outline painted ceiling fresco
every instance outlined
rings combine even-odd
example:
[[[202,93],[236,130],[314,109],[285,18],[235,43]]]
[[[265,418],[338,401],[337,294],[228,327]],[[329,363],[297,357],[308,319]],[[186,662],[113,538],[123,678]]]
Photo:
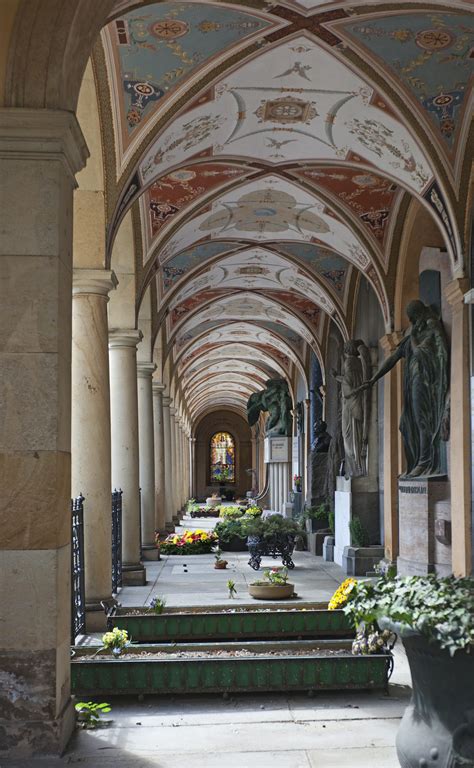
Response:
[[[198,198],[225,184],[241,178],[246,172],[244,168],[214,163],[208,163],[179,169],[161,178],[159,182],[152,184],[142,196],[148,215],[148,229],[150,240],[153,240],[164,225],[169,223],[184,208]]]
[[[281,250],[304,262],[334,291],[342,298],[344,295],[347,278],[350,272],[351,267],[345,259],[331,251],[316,245],[305,243],[297,243],[285,242],[280,246]]]
[[[286,291],[290,289],[300,293],[306,298],[311,300],[329,313],[334,312],[335,306],[327,291],[322,288],[315,280],[308,277],[289,260],[268,250],[261,248],[255,248],[247,251],[242,251],[234,255],[225,257],[217,261],[208,269],[189,281],[175,296],[171,308],[179,304],[200,291],[219,288],[229,290],[281,290]]]
[[[372,172],[368,172],[352,168],[337,168],[333,166],[312,168],[300,171],[297,175],[310,183],[316,188],[322,188],[335,195],[350,207],[377,240],[383,245],[387,232],[398,188],[393,182]]]
[[[422,110],[438,134],[449,148],[453,147],[461,125],[464,107],[468,101],[474,70],[474,29],[472,13],[450,13],[433,11],[429,13],[412,11],[408,13],[385,12],[382,16],[374,13],[373,18],[336,24],[339,31],[359,45],[366,57],[368,53],[376,58],[378,63],[390,68],[391,73],[401,82],[418,107]]]
[[[219,254],[230,250],[235,247],[234,241],[224,241],[216,242],[208,241],[186,250],[169,259],[160,269],[160,295],[162,295],[170,289],[192,269]]]
[[[288,376],[296,369],[300,371],[309,346],[318,356],[331,321],[346,335],[352,321],[354,270],[362,271],[376,293],[388,332],[393,311],[388,296],[395,255],[392,240],[403,201],[411,194],[432,210],[434,226],[441,228],[454,269],[464,253],[452,206],[459,191],[461,147],[467,134],[465,118],[472,103],[474,28],[471,3],[412,0],[399,4],[375,0],[242,0],[237,3],[197,1],[140,3],[130,12],[126,0],[118,0],[116,15],[102,34],[106,66],[113,94],[111,118],[115,132],[115,191],[111,206],[110,243],[125,211],[139,199],[143,253],[143,283],[156,275],[157,310],[165,325],[166,347],[196,412],[214,397],[242,407],[249,391],[270,375]]]
[[[432,177],[429,163],[407,130],[386,110],[382,109],[375,91],[358,75],[309,38],[303,36],[277,46],[244,65],[222,80],[215,88],[215,99],[177,118],[172,129],[166,130],[152,146],[140,167],[141,182],[148,183],[173,165],[205,149],[211,149],[214,156],[222,154],[261,158],[275,163],[312,158],[344,159],[356,154],[419,193],[426,189]],[[331,71],[330,86],[327,75]]]
[[[198,70],[212,64],[214,58],[244,40],[260,34],[272,25],[270,21],[259,14],[224,6],[197,3],[165,2],[150,5],[130,12],[115,20],[105,28],[104,35],[105,44],[110,55],[109,65],[114,74],[117,88],[117,119],[124,149],[130,142],[130,137],[135,133],[155,114],[165,98],[170,95]]]
[[[330,247],[364,270],[369,266],[370,258],[366,250],[350,227],[338,220],[316,196],[272,174],[264,179],[247,182],[234,191],[224,193],[212,203],[211,211],[197,216],[185,223],[163,249],[162,255],[166,260],[174,251],[188,248],[195,241],[198,234],[210,234],[211,238],[232,237],[242,239],[243,235],[261,242],[274,239],[311,241],[315,239],[322,244]]]

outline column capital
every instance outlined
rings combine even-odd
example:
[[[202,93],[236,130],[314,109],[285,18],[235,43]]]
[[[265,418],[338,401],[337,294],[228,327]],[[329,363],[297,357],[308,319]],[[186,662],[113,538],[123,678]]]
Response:
[[[109,332],[109,349],[123,348],[128,347],[128,348],[135,347],[141,342],[143,335],[141,331],[136,329],[114,329]]]
[[[157,367],[155,363],[151,362],[143,362],[139,361],[137,364],[137,377],[146,379],[151,377]]]
[[[444,293],[446,299],[453,310],[462,308],[463,304],[470,302],[465,302],[465,294],[470,290],[470,282],[468,278],[456,278],[446,285]]]
[[[394,351],[394,350],[402,339],[404,334],[400,331],[389,333],[380,338],[379,342],[385,354],[387,355]]]
[[[168,396],[163,396],[163,407],[170,408],[171,402],[172,402],[172,398]]]
[[[118,280],[113,270],[91,269],[85,269],[73,268],[73,296],[93,294],[108,297],[109,292],[116,289],[118,284]]]
[[[152,389],[153,395],[160,396],[162,396],[167,386],[157,381],[153,381],[152,384]]]
[[[89,153],[86,142],[77,119],[73,113],[65,110],[0,108],[0,156],[13,156],[35,160],[46,158],[57,159],[61,160],[69,173],[73,177],[85,166]]]

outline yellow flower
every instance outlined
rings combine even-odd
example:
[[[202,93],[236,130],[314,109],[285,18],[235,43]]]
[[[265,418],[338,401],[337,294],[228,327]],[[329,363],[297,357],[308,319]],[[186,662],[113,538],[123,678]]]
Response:
[[[340,608],[346,604],[350,593],[356,584],[356,580],[353,578],[348,578],[341,584],[335,592],[328,604],[328,610],[336,610]]]

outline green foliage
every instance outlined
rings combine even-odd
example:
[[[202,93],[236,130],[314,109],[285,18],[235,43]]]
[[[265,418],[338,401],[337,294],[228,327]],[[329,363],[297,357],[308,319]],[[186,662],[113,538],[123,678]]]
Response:
[[[110,713],[111,709],[110,705],[107,703],[97,703],[89,701],[90,702],[77,702],[75,705],[75,709],[77,713],[78,722],[83,728],[90,729],[97,727],[100,723],[100,718],[102,714]]]
[[[259,517],[262,515],[262,508],[259,507],[255,505],[248,507],[246,511],[245,512],[245,516],[248,517],[254,518]]]
[[[221,506],[219,509],[219,517],[225,519],[236,519],[240,518],[244,515],[245,511],[245,507],[235,506]]]
[[[237,592],[237,591],[235,587],[235,583],[233,580],[229,579],[227,582],[227,586],[229,595],[230,598],[234,598],[234,597]]]
[[[166,599],[156,596],[151,599],[149,610],[154,613],[158,615],[162,614],[166,606]]]
[[[214,532],[218,537],[221,543],[227,543],[231,541],[233,537],[238,537],[245,540],[247,537],[247,529],[250,519],[242,517],[234,520],[230,519],[219,521],[215,527]]]
[[[365,547],[369,545],[370,541],[369,535],[367,530],[358,516],[354,516],[350,521],[349,526],[351,537],[351,541],[354,546],[359,547]]]
[[[249,521],[247,527],[248,535],[261,537],[268,539],[280,536],[295,536],[301,532],[300,524],[295,520],[275,514],[264,519],[258,518]]]
[[[304,513],[304,517],[307,519],[324,520],[324,521],[328,520],[328,515],[329,511],[328,507],[326,503],[323,503],[314,507],[306,507]]]
[[[381,617],[387,617],[394,622],[400,623],[402,631],[408,628],[418,632],[432,642],[436,643],[443,649],[447,649],[451,655],[460,649],[472,650],[474,646],[474,578],[438,577],[434,575],[398,578],[382,578],[375,582],[359,581],[351,592],[349,600],[344,610],[356,627],[363,623],[374,626]]]
[[[194,512],[199,512],[200,507],[199,506],[199,505],[194,498],[190,498],[192,499],[189,499],[186,506],[186,510],[188,514],[192,514]]]
[[[333,536],[335,533],[335,511],[330,509],[329,508],[328,515],[329,527]]]
[[[275,567],[277,568],[265,569],[263,575],[267,583],[278,585],[286,585],[288,578],[288,571],[286,567]]]

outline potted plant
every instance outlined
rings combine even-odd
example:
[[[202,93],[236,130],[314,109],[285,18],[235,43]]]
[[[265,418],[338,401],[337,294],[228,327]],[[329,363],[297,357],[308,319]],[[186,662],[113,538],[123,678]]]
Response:
[[[215,559],[214,568],[217,569],[226,569],[228,563],[229,562],[221,557],[222,552],[220,548],[218,547],[217,547],[214,552]]]
[[[437,765],[441,768],[460,768],[474,765],[474,724],[473,709],[474,673],[474,579],[426,575],[392,579],[385,576],[375,582],[357,582],[351,591],[344,611],[357,627],[364,626],[367,634],[371,629],[397,631],[403,642],[411,670],[413,693],[411,701],[404,714],[397,736],[396,744],[399,759],[404,768]]]
[[[263,579],[249,584],[248,589],[250,596],[256,599],[264,599],[275,600],[286,599],[293,596],[294,592],[294,584],[288,582],[288,572],[286,567],[281,568],[276,568],[266,569],[263,574]]]
[[[302,477],[301,475],[295,474],[293,478],[294,487],[294,491],[297,492],[301,492],[302,486]]]
[[[105,633],[102,638],[102,650],[110,650],[114,656],[120,656],[124,648],[128,646],[130,642],[127,631],[123,629],[119,629],[118,627],[114,627],[111,631]]]
[[[283,565],[291,569],[295,567],[291,556],[295,546],[295,539],[301,529],[298,523],[294,520],[275,514],[263,519],[258,517],[248,521],[247,526],[248,537],[247,542],[250,554],[249,565],[258,571],[262,557],[268,555],[274,558],[281,556]]]
[[[218,522],[213,531],[219,540],[219,547],[224,551],[232,551],[236,552],[247,551],[247,530],[248,518],[241,517],[237,519],[224,519]]]
[[[324,503],[314,507],[306,507],[303,514],[305,521],[306,529],[308,533],[312,533],[329,528],[329,511],[328,506]]]
[[[217,540],[217,536],[212,532],[197,529],[193,531],[187,530],[180,534],[170,534],[161,544],[161,552],[170,555],[181,555],[204,554],[210,553]]]

